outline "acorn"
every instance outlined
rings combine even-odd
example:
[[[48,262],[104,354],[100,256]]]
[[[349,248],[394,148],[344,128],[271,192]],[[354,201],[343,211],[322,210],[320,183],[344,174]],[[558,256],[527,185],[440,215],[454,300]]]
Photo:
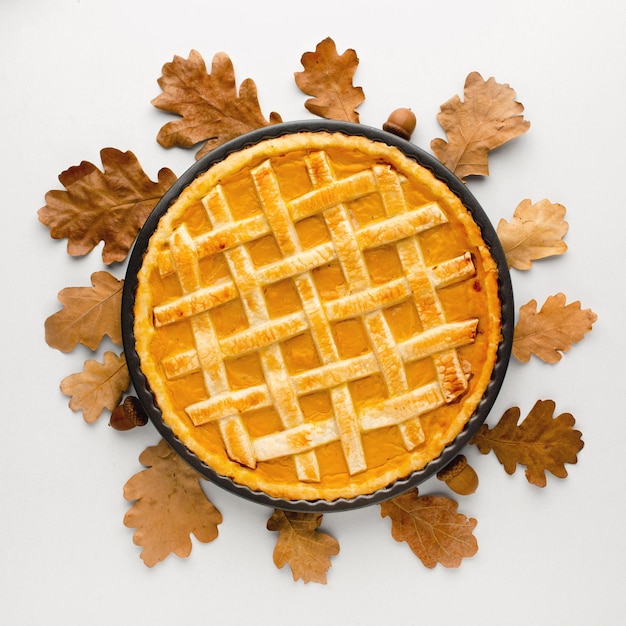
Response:
[[[389,132],[406,140],[409,140],[415,129],[416,125],[416,116],[409,108],[398,108],[391,113],[386,121],[383,125],[383,130]]]
[[[460,495],[469,495],[475,492],[478,487],[478,477],[474,469],[467,463],[467,458],[463,455],[459,455],[447,466],[437,474],[437,479],[444,481],[451,490]]]
[[[116,430],[121,431],[129,430],[137,426],[142,426],[146,424],[148,420],[147,416],[138,398],[131,396],[127,396],[122,403],[115,408],[112,413],[110,418],[109,425]]]

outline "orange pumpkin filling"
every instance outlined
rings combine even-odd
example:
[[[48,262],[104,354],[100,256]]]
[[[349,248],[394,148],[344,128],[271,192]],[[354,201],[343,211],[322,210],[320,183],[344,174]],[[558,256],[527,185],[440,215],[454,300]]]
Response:
[[[169,208],[152,236],[139,273],[135,304],[135,339],[141,367],[166,422],[184,445],[217,472],[253,489],[281,499],[331,500],[372,493],[423,467],[460,433],[486,390],[495,363],[501,324],[496,265],[471,214],[443,182],[397,149],[366,138],[327,132],[304,132],[270,139],[232,154],[197,178]]]

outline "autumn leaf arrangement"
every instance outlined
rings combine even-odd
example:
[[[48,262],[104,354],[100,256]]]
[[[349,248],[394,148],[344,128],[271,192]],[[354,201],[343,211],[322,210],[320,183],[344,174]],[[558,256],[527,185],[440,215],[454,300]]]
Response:
[[[108,147],[101,150],[102,168],[85,161],[62,172],[58,178],[64,190],[49,190],[38,216],[54,239],[66,239],[68,255],[85,256],[103,241],[102,260],[109,269],[92,273],[90,286],[67,287],[57,295],[62,307],[45,320],[45,338],[49,346],[69,354],[79,343],[96,352],[106,337],[121,350],[104,352],[102,361],[87,359],[81,371],[63,378],[60,387],[73,411],[81,412],[85,422],[93,423],[108,411],[112,428],[122,431],[146,424],[146,417],[133,393],[122,347],[121,308],[123,281],[108,270],[126,260],[137,234],[153,208],[178,177],[165,167],[152,182],[133,153]],[[164,65],[158,83],[162,91],[151,104],[177,118],[161,127],[156,140],[162,147],[195,147],[197,159],[225,142],[247,132],[282,121],[279,114],[262,115],[255,83],[247,78],[237,87],[232,61],[224,52],[215,55],[209,72],[201,55],[193,49],[187,59],[177,56]],[[124,487],[124,497],[131,503],[123,523],[135,531],[133,538],[147,567],[154,566],[171,554],[186,558],[192,550],[191,536],[204,543],[215,540],[223,516],[209,500],[201,477],[162,440],[142,452],[138,460],[145,468],[130,478]],[[489,176],[489,152],[526,132],[530,125],[512,87],[474,72],[466,77],[463,99],[456,95],[441,105],[437,118],[448,139],[436,138],[429,145],[435,156],[464,182],[471,176]],[[566,464],[574,464],[584,443],[570,413],[556,414],[553,400],[539,400],[521,422],[518,407],[509,408],[493,428],[484,423],[471,441],[483,455],[492,451],[509,475],[523,465],[529,484],[546,487],[546,471],[561,479],[567,476]],[[390,518],[393,538],[408,545],[426,568],[455,567],[477,552],[476,520],[459,513],[457,501],[445,495],[421,495],[414,489],[380,504],[380,515]],[[302,70],[294,74],[297,87],[309,97],[303,104],[310,113],[328,119],[359,123],[358,106],[366,99],[362,88],[352,84],[359,61],[354,49],[338,54],[334,41],[329,37],[301,57]],[[538,310],[535,299],[521,306],[515,326],[512,354],[522,364],[534,357],[553,365],[591,329],[597,315],[559,293],[549,297]],[[321,529],[323,514],[274,510],[267,522],[267,530],[278,533],[272,560],[279,569],[288,564],[295,581],[326,583],[332,557],[339,553],[339,541]],[[527,272],[535,261],[566,252],[566,207],[543,199],[536,202],[524,198],[517,206],[510,221],[501,220],[496,229],[510,268]],[[465,497],[477,489],[477,475],[462,455],[437,476],[452,492]],[[392,124],[385,129],[410,137],[413,128],[394,129]]]

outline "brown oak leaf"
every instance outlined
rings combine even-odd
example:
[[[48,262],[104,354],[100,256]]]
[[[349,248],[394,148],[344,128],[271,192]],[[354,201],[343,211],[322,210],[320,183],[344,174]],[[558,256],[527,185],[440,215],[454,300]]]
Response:
[[[305,102],[306,109],[314,114],[327,119],[359,123],[359,115],[356,109],[365,99],[363,88],[353,86],[353,77],[359,62],[356,52],[352,49],[348,49],[341,56],[337,52],[335,42],[330,38],[326,38],[317,45],[315,52],[305,52],[300,59],[305,71],[294,73],[296,83],[300,90],[312,97]]]
[[[45,338],[48,345],[63,352],[71,352],[79,342],[92,350],[96,349],[106,334],[116,345],[122,345],[121,316],[121,306],[123,282],[106,271],[98,271],[91,275],[92,287],[69,287],[59,291],[58,298],[64,307],[45,320]]]
[[[71,398],[69,405],[73,411],[82,411],[84,420],[88,423],[95,422],[105,409],[113,411],[130,385],[130,378],[124,354],[118,356],[112,352],[105,352],[102,363],[95,360],[87,360],[84,364],[83,371],[70,375],[63,379],[60,386],[63,393]]]
[[[326,575],[331,566],[330,557],[337,555],[339,551],[339,543],[331,536],[318,530],[323,518],[322,514],[283,511],[276,509],[267,523],[268,530],[280,532],[273,555],[274,564],[280,569],[286,564],[290,566],[294,581],[301,579],[306,583],[311,582],[326,584]]]
[[[131,151],[123,152],[114,148],[105,148],[100,152],[103,172],[87,160],[61,173],[59,179],[67,190],[49,190],[45,197],[46,205],[38,211],[39,220],[50,228],[50,235],[55,239],[68,238],[67,251],[71,256],[84,256],[103,240],[102,258],[105,264],[121,261],[126,258],[139,230],[156,204],[176,180],[176,176],[167,168],[160,169],[157,182],[151,181],[141,167],[135,155]]]
[[[482,454],[488,454],[492,449],[508,474],[513,474],[518,464],[526,466],[526,478],[530,483],[540,487],[546,487],[546,470],[559,478],[565,478],[567,474],[564,463],[576,464],[577,454],[584,446],[580,432],[574,429],[575,421],[572,415],[566,412],[554,418],[555,402],[551,400],[538,400],[524,420],[519,425],[520,409],[516,407],[509,408],[492,430],[484,423],[472,440]]]
[[[566,352],[573,344],[582,340],[585,334],[592,330],[592,325],[597,319],[597,315],[590,309],[583,310],[579,301],[566,305],[566,297],[562,292],[547,298],[541,309],[537,313],[537,302],[533,299],[521,307],[519,319],[515,327],[512,351],[513,355],[521,362],[528,362],[532,353],[547,363],[557,363],[562,357],[562,353]]]
[[[406,542],[414,553],[427,568],[434,568],[438,563],[449,568],[459,567],[462,559],[475,555],[478,549],[477,541],[473,534],[477,521],[457,512],[458,505],[453,499],[437,496],[419,496],[416,488],[381,504],[381,516],[390,517],[392,524],[392,535],[395,540]]]
[[[201,487],[199,474],[177,455],[162,439],[158,445],[146,448],[139,458],[141,464],[148,468],[136,474],[127,481],[124,487],[124,497],[133,504],[124,517],[125,526],[136,529],[133,538],[134,543],[143,548],[140,555],[146,566],[152,567],[173,553],[180,557],[188,557],[192,550],[191,533],[204,544],[213,541],[218,535],[218,526],[222,521],[222,515],[208,499]]]
[[[530,199],[524,199],[516,208],[511,222],[501,219],[497,227],[497,233],[505,253],[509,267],[521,270],[531,269],[532,261],[563,253],[567,250],[567,246],[562,240],[568,230],[568,223],[563,219],[566,211],[563,205],[551,203],[545,199],[533,204]]]
[[[441,105],[437,119],[446,133],[448,141],[439,138],[432,140],[431,147],[437,158],[460,178],[464,179],[471,175],[489,175],[488,156],[489,152],[527,131],[531,124],[522,117],[523,105],[515,100],[515,91],[507,84],[498,84],[493,77],[485,81],[478,72],[471,72],[466,79],[464,89],[464,101],[457,95]]]
[[[157,81],[163,92],[151,101],[160,110],[178,115],[182,118],[165,124],[157,135],[157,142],[164,147],[190,147],[201,142],[205,142],[196,155],[197,160],[218,146],[249,131],[282,121],[279,114],[272,112],[269,121],[265,119],[259,106],[257,88],[253,80],[247,78],[242,82],[238,94],[232,61],[227,54],[220,52],[213,57],[211,73],[207,73],[206,64],[198,51],[192,49],[188,59],[175,55],[172,61],[162,67],[162,75]]]

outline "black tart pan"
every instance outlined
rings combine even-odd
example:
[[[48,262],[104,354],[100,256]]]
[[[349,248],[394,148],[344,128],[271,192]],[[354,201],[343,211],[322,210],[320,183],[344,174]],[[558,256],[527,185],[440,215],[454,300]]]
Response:
[[[507,262],[495,230],[481,206],[462,181],[435,158],[412,143],[385,131],[359,124],[318,120],[289,122],[273,125],[247,133],[218,147],[191,166],[164,195],[148,218],[137,238],[129,260],[123,291],[122,308],[122,329],[124,350],[133,386],[152,423],[170,446],[205,478],[228,491],[254,502],[280,509],[304,512],[331,512],[349,510],[381,502],[396,496],[422,483],[447,466],[469,442],[489,413],[501,388],[509,362],[513,337],[514,309],[512,286]],[[459,197],[480,228],[484,239],[498,267],[499,296],[501,301],[502,337],[491,379],[479,404],[463,430],[442,452],[440,456],[407,477],[373,493],[349,499],[325,500],[283,500],[253,490],[217,473],[204,463],[179,440],[164,421],[140,367],[139,357],[135,349],[134,326],[134,307],[138,273],[151,236],[161,218],[185,187],[214,164],[225,159],[228,155],[261,141],[292,133],[323,131],[365,136],[371,140],[394,146],[429,170]]]

